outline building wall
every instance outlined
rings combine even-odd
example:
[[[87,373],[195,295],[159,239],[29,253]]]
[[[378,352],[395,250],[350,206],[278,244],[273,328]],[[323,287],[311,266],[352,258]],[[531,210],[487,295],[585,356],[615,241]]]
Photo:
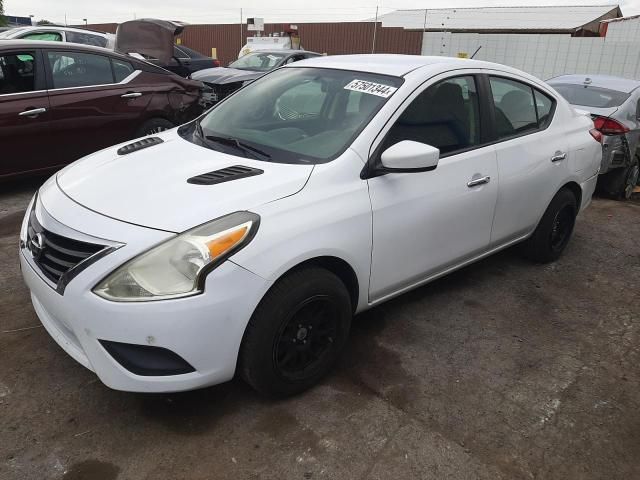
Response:
[[[640,32],[637,40],[629,41],[621,35],[610,37],[612,22],[606,37],[591,37],[583,38],[566,35],[544,34],[488,34],[428,32],[424,35],[422,55],[460,56],[459,54],[471,56],[479,46],[483,46],[474,58],[508,65],[523,70],[545,80],[561,74],[605,74],[640,80]]]
[[[311,23],[297,24],[302,46],[307,50],[333,55],[342,54],[371,53],[373,45],[374,22],[346,22],[344,23]],[[241,47],[246,41],[248,34],[244,25],[241,36],[239,24],[209,24],[207,25],[187,25],[179,38],[182,44],[207,55],[211,55],[212,47],[216,49],[218,58],[224,66],[236,59]],[[382,27],[379,22],[376,31],[375,53],[389,53],[420,54],[422,43],[422,32],[408,31],[401,28]],[[286,30],[290,24],[265,24],[265,35]],[[96,24],[86,27],[111,33],[115,33],[118,24]],[[253,37],[253,32],[248,33]]]

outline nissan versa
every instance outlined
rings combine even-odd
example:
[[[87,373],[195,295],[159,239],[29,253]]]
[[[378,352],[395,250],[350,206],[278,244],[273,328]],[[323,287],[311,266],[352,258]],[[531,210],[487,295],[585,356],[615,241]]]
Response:
[[[154,392],[187,390],[228,381],[237,371],[255,390],[272,395],[291,395],[312,386],[331,368],[347,341],[351,316],[517,242],[534,262],[557,260],[570,239],[577,214],[590,203],[602,155],[591,118],[577,112],[547,84],[512,68],[476,61],[420,56],[363,55],[307,59],[269,73],[184,126],[94,153],[60,171],[40,188],[25,217],[20,238],[21,267],[37,313],[50,335],[76,360],[96,373],[105,384],[119,390]]]

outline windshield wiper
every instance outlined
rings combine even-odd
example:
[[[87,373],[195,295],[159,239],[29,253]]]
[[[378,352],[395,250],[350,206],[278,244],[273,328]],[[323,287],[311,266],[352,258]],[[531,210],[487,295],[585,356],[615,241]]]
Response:
[[[237,139],[233,137],[226,137],[211,135],[207,135],[205,138],[212,141],[227,145],[233,146],[247,153],[253,154],[254,158],[259,158],[255,155],[257,154],[263,158],[261,159],[271,159],[271,155],[259,149]]]

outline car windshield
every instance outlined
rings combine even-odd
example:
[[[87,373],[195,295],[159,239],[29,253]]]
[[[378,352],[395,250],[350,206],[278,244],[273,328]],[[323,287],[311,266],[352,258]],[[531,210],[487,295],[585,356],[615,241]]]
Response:
[[[229,68],[241,69],[242,70],[261,71],[265,72],[273,69],[280,64],[280,63],[287,55],[283,53],[265,52],[253,52],[245,55],[230,64]]]
[[[268,161],[287,163],[322,163],[334,159],[343,152],[402,83],[402,79],[397,77],[352,71],[302,67],[294,68],[290,67],[275,71],[250,84],[221,102],[202,118],[196,126],[192,142],[199,138],[203,145],[230,153]]]
[[[594,86],[579,84],[552,84],[553,88],[557,90],[571,105],[584,106],[598,108],[607,108],[619,106],[629,98],[629,93]]]

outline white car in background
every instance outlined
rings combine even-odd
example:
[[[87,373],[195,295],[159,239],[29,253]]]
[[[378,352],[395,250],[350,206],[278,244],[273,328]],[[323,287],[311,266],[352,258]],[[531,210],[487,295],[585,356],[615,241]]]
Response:
[[[34,26],[18,27],[0,32],[0,40],[7,39],[37,40],[42,41],[55,41],[76,43],[81,44],[113,49],[116,35],[84,29],[51,25],[43,25],[41,26]]]
[[[538,262],[557,260],[569,241],[577,214],[590,203],[601,160],[601,146],[594,138],[592,120],[576,113],[562,97],[540,80],[512,68],[484,62],[437,57],[381,55],[327,56],[301,61],[268,74],[224,100],[193,123],[157,135],[99,151],[62,170],[43,185],[27,210],[20,237],[20,265],[38,317],[59,345],[113,389],[159,393],[192,389],[229,381],[237,372],[258,391],[273,395],[290,395],[308,388],[328,372],[347,342],[351,316],[511,245],[523,242],[526,255]]]

